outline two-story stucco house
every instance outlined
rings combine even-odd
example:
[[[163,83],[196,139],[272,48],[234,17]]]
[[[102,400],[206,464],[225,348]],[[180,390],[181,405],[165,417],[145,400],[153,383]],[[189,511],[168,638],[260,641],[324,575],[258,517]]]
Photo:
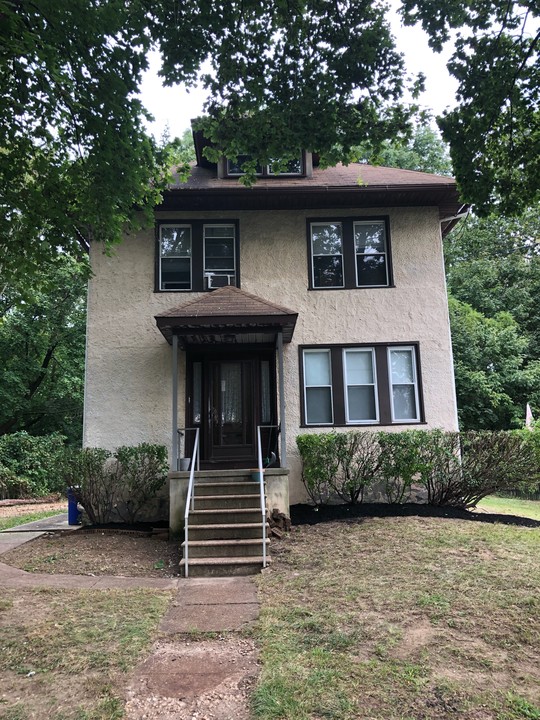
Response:
[[[256,184],[248,189],[238,181],[242,169],[225,160],[214,166],[202,157],[202,139],[196,135],[198,162],[187,182],[172,186],[156,211],[156,228],[127,238],[110,258],[95,246],[90,253],[94,275],[89,290],[84,445],[110,448],[144,441],[164,443],[171,449],[171,470],[178,470],[178,453],[193,456],[197,428],[200,472],[230,479],[234,470],[258,467],[258,430],[261,426],[261,454],[266,458],[277,456],[266,476],[269,504],[287,513],[289,505],[305,499],[295,438],[300,433],[352,428],[458,428],[441,238],[463,211],[453,179],[417,172],[356,164],[320,170],[313,155],[306,152],[281,175],[262,167]],[[173,505],[179,504],[177,482],[185,482],[188,473],[171,473]]]

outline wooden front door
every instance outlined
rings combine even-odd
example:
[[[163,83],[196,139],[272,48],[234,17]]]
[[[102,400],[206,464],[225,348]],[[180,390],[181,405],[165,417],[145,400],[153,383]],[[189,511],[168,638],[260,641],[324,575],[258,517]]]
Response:
[[[276,403],[274,354],[272,350],[260,349],[255,351],[237,349],[229,352],[219,351],[200,353],[194,352],[188,357],[187,408],[186,425],[200,428],[201,441],[200,451],[201,467],[206,468],[240,468],[257,467],[257,426],[275,423]],[[275,437],[276,431],[263,430],[263,452],[267,454],[270,436]]]

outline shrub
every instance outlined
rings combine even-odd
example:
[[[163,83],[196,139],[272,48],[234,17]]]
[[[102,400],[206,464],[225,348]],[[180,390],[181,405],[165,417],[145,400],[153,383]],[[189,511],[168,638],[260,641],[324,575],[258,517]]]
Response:
[[[119,496],[117,478],[114,463],[111,463],[111,452],[100,448],[87,448],[83,449],[65,448],[62,465],[62,479],[65,485],[71,488],[77,501],[82,505],[92,524],[105,524],[111,520],[114,507]]]
[[[354,504],[362,501],[365,489],[371,485],[378,477],[379,469],[380,448],[375,434],[371,432],[349,432],[336,435],[336,448],[338,464],[336,473],[330,481],[331,488],[345,503]]]
[[[303,462],[302,471],[302,480],[311,499],[317,506],[327,503],[332,494],[333,488],[333,482],[338,470],[339,463],[338,448],[338,433],[322,433],[320,434],[306,434],[297,436],[296,441]]]
[[[30,485],[27,479],[22,477],[18,477],[13,471],[3,465],[0,465],[0,499],[7,499],[31,497]]]
[[[118,502],[117,510],[121,518],[130,523],[135,523],[141,510],[150,498],[154,497],[166,479],[168,467],[166,446],[143,443],[137,446],[126,446],[118,448],[115,455],[117,461],[116,474],[116,480],[123,502]]]
[[[25,492],[30,496],[41,496],[66,490],[59,473],[59,465],[63,451],[65,438],[61,435],[55,434],[40,436],[34,436],[23,431],[0,436],[0,463],[18,477],[26,489]]]
[[[428,432],[410,430],[402,432],[393,433],[381,432],[377,433],[377,439],[380,447],[379,470],[379,476],[384,485],[387,498],[389,503],[403,503],[409,499],[411,487],[415,479],[419,478],[423,470],[423,460],[420,451],[427,441]]]

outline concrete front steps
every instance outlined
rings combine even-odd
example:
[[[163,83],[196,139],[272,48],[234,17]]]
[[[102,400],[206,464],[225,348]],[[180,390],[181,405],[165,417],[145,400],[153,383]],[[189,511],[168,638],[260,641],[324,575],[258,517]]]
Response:
[[[194,509],[190,511],[188,525],[188,568],[186,573],[186,542],[182,542],[183,558],[180,564],[182,574],[192,577],[204,577],[258,574],[263,566],[262,542],[263,522],[261,510],[259,483],[252,480],[249,471],[224,471],[218,480],[213,473],[196,472],[194,496]],[[267,524],[266,540],[267,562],[269,545]]]

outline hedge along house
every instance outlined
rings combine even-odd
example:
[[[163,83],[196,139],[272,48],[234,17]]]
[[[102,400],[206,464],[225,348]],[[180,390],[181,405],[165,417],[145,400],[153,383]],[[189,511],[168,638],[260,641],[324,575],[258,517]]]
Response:
[[[210,528],[191,541],[192,572],[197,552],[227,554],[242,535],[257,542],[254,550],[243,546],[241,553],[253,552],[260,568],[261,511],[256,486],[251,485],[250,469],[271,463],[265,474],[267,507],[288,514],[289,504],[305,500],[295,439],[298,433],[353,429],[458,428],[441,236],[455,224],[463,211],[453,179],[423,173],[357,164],[320,169],[313,155],[305,152],[280,175],[261,167],[257,183],[249,189],[240,184],[241,167],[225,160],[215,166],[202,158],[203,139],[195,134],[198,161],[187,182],[173,184],[156,210],[156,228],[126,238],[111,258],[94,246],[91,251],[93,273],[89,290],[84,444],[109,448],[146,441],[166,444],[170,449],[170,524],[174,533],[182,529],[189,473],[180,469],[180,456],[197,457],[196,486],[206,495],[188,521]],[[234,565],[234,572],[254,567],[247,562]],[[232,529],[242,519],[253,529]],[[215,498],[224,491],[231,496],[224,501]]]

